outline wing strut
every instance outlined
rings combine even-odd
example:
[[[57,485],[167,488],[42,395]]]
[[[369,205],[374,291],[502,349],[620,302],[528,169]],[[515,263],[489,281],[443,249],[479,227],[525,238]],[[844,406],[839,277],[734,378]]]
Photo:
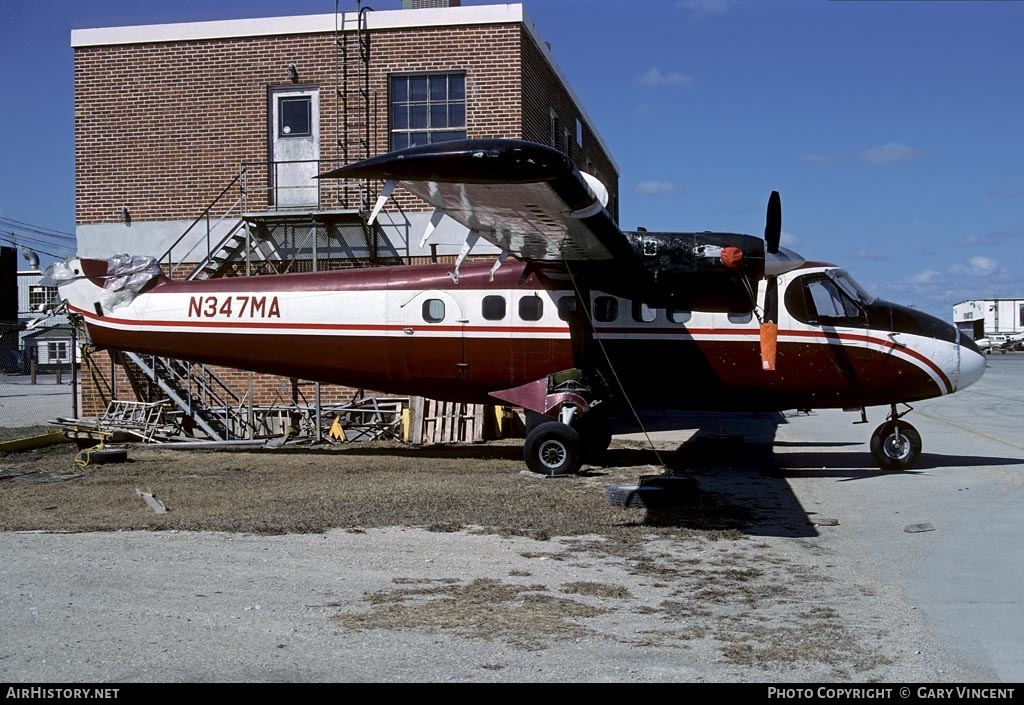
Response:
[[[440,223],[444,215],[444,209],[436,206],[426,227],[419,243],[420,249],[424,248],[433,232]]]
[[[390,179],[385,181],[382,190],[370,215],[367,221],[367,225],[372,225],[396,187],[399,181]]]
[[[489,281],[493,282],[495,274],[510,254],[508,249],[503,248],[491,269],[489,273]]]
[[[456,261],[454,271],[449,274],[453,280],[454,284],[458,285],[460,267],[472,249],[476,244],[480,237],[480,232],[472,228],[469,232]]]

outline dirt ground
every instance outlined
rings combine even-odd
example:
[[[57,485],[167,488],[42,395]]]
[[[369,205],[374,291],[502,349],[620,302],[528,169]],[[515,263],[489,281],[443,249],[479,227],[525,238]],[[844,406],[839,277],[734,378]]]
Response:
[[[523,471],[520,442],[509,441],[480,445],[444,446],[416,449],[397,443],[353,444],[321,447],[299,446],[271,451],[175,451],[153,446],[128,446],[128,463],[81,466],[75,463],[77,448],[68,444],[0,456],[0,530],[99,531],[161,529],[228,531],[265,534],[322,532],[334,528],[354,529],[390,526],[415,526],[437,531],[455,531],[470,525],[491,533],[542,538],[596,533],[629,536],[632,527],[649,519],[641,512],[610,507],[603,501],[606,485],[636,481],[638,474],[657,472],[650,452],[638,447],[613,447],[602,463],[573,478],[546,478]],[[713,496],[684,519],[657,516],[658,530],[678,534],[699,531],[713,537],[733,536],[748,508],[721,506]],[[170,511],[157,516],[135,493],[136,488],[152,492]]]
[[[132,530],[291,535],[341,530],[360,535],[402,527],[440,536],[523,537],[539,548],[519,551],[522,565],[473,577],[395,575],[355,599],[333,602],[335,627],[352,634],[387,632],[450,634],[458,638],[505,644],[502,648],[530,652],[566,641],[597,640],[631,649],[684,651],[718,678],[753,680],[780,674],[796,679],[867,680],[941,674],[953,679],[977,677],[946,662],[908,656],[906,640],[927,638],[907,612],[891,613],[895,601],[868,580],[836,575],[835,559],[813,541],[817,533],[808,514],[790,507],[785,480],[773,476],[770,451],[749,446],[741,457],[696,472],[702,491],[695,503],[675,511],[650,511],[607,506],[603,489],[656,471],[649,449],[618,440],[600,463],[571,478],[545,478],[523,471],[520,443],[513,442],[414,449],[397,444],[286,448],[275,451],[176,451],[153,447],[130,446],[127,464],[75,465],[76,448],[64,445],[0,456],[0,531],[101,532]],[[169,510],[157,516],[134,491],[150,490]],[[688,463],[687,450],[661,453],[669,467]],[[610,565],[619,567],[614,578],[598,577]],[[823,602],[819,596],[837,591],[842,597]]]

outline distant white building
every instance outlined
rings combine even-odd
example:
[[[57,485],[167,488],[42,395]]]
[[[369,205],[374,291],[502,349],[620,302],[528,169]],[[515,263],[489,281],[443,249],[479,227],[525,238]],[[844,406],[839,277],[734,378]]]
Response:
[[[60,300],[56,287],[43,286],[40,282],[43,274],[38,270],[18,270],[17,275],[17,320],[18,340],[13,359],[8,359],[4,366],[8,372],[28,372],[31,360],[36,360],[43,370],[66,366],[71,357],[72,334],[67,315],[47,316],[47,312],[55,309]],[[38,323],[32,324],[38,319],[42,319]]]
[[[1000,298],[998,299],[970,300],[955,304],[953,308],[953,323],[963,332],[975,339],[1002,334],[1024,333],[1024,298]]]
[[[47,325],[25,332],[22,337],[22,348],[24,356],[27,360],[36,362],[38,370],[42,372],[49,372],[59,369],[68,370],[73,357],[77,358],[75,342],[71,325],[66,323],[57,325]]]

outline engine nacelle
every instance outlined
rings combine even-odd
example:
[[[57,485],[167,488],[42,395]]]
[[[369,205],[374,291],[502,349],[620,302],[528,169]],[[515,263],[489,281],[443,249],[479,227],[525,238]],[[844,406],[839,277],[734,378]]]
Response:
[[[744,312],[754,309],[757,284],[765,275],[765,242],[759,237],[734,233],[699,232],[695,233],[638,231],[626,233],[654,279],[654,289],[646,303],[651,306],[690,310]]]

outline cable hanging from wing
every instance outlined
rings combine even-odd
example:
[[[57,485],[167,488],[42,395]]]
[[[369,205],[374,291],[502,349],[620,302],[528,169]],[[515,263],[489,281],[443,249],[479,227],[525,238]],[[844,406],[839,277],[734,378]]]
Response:
[[[667,467],[661,457],[646,427],[641,419],[620,378],[608,352],[598,332],[590,310],[589,301],[584,302],[583,295],[569,263],[563,258],[568,273],[578,300],[583,306],[585,314],[595,340],[601,350],[610,371],[616,383],[634,418],[639,426],[656,458],[658,465],[667,471]]]

